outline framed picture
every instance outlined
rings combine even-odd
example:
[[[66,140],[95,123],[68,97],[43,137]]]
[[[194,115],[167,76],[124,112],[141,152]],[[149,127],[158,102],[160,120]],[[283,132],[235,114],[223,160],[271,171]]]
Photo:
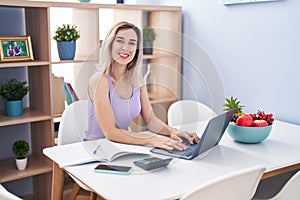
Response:
[[[13,62],[18,61],[33,60],[32,46],[31,41],[31,37],[29,36],[1,36],[0,39],[0,62]]]
[[[221,0],[221,3],[226,4],[234,4],[247,3],[262,2],[276,1],[280,1],[278,0]]]

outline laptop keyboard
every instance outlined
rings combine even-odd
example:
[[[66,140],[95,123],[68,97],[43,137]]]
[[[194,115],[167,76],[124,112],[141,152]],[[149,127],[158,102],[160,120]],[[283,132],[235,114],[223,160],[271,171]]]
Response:
[[[192,144],[188,143],[190,142],[184,141],[183,143],[185,144],[186,148],[186,150],[184,151],[173,150],[169,151],[168,152],[175,155],[188,157],[192,155],[195,150],[197,146],[198,145]]]

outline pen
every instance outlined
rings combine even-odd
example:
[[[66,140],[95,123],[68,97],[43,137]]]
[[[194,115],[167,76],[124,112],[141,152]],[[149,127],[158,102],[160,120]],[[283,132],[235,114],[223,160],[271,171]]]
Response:
[[[100,145],[97,146],[97,147],[93,152],[94,155],[96,155],[97,151],[99,148],[100,147],[102,146]]]

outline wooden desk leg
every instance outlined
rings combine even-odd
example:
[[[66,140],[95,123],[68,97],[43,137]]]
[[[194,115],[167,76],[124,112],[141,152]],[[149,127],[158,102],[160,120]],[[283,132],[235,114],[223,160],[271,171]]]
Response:
[[[52,190],[51,199],[54,200],[61,200],[63,199],[63,195],[64,179],[64,170],[58,166],[54,161],[53,163],[52,181]]]

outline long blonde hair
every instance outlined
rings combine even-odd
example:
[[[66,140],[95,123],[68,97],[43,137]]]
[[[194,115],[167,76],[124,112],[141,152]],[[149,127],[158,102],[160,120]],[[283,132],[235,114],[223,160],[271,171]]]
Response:
[[[116,24],[108,31],[104,41],[102,43],[100,51],[100,56],[99,63],[97,71],[99,72],[100,70],[100,77],[104,74],[109,74],[111,70],[111,64],[113,61],[112,55],[111,54],[112,44],[119,30],[126,29],[130,29],[134,30],[137,36],[137,47],[135,55],[133,59],[127,66],[127,72],[126,76],[128,76],[134,85],[135,84],[140,85],[142,80],[141,77],[140,71],[142,63],[142,48],[141,34],[140,29],[133,24],[132,23],[124,22],[120,22]]]

